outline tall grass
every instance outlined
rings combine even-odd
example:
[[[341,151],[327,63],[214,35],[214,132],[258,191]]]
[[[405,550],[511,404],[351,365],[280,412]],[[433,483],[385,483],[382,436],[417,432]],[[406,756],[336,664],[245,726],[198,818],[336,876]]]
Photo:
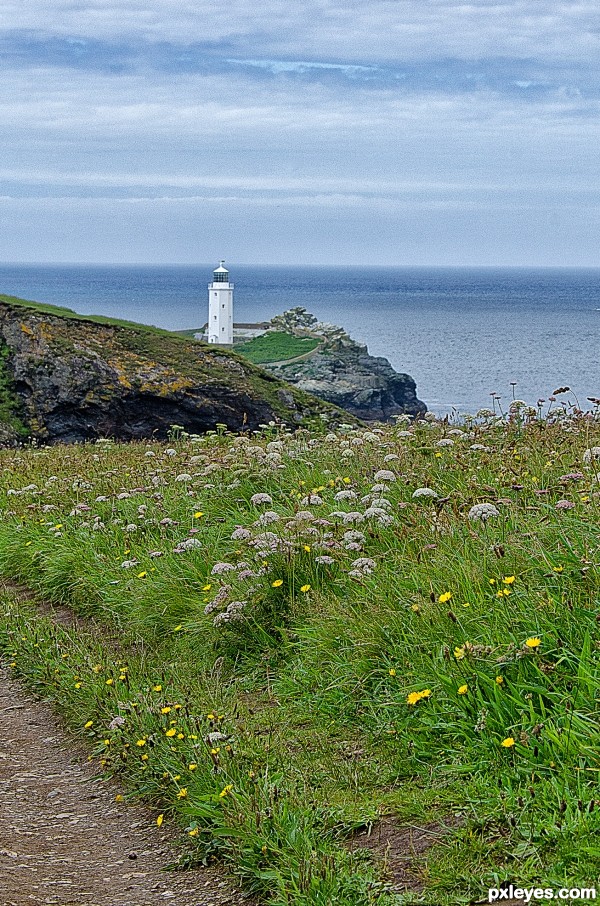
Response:
[[[73,630],[40,617],[34,606],[5,595],[4,647],[14,669],[63,710],[73,728],[86,736],[106,771],[121,771],[132,791],[180,818],[197,858],[225,857],[253,891],[272,904],[458,903],[476,899],[503,877],[558,886],[590,883],[598,873],[598,588],[599,420],[564,407],[545,417],[517,405],[505,420],[487,414],[458,428],[430,421],[370,431],[353,429],[323,436],[277,427],[246,437],[222,435],[125,446],[109,443],[0,453],[3,475],[0,569],[49,600],[71,606],[84,622]],[[348,842],[355,830],[385,817],[425,827],[437,820],[451,828],[429,852],[412,860],[411,871],[421,882],[410,892],[395,889],[385,867]]]

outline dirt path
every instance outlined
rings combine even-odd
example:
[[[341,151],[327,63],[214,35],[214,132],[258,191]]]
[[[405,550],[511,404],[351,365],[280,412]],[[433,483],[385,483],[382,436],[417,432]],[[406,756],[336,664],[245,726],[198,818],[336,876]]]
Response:
[[[177,906],[241,906],[249,901],[230,887],[214,869],[168,872],[162,870],[166,864],[177,860],[179,853],[173,842],[177,834],[164,826],[156,827],[155,814],[144,808],[114,801],[119,790],[113,782],[93,778],[95,768],[87,763],[83,754],[73,755],[73,746],[49,707],[26,694],[5,669],[0,669],[0,906],[156,906],[171,902]]]

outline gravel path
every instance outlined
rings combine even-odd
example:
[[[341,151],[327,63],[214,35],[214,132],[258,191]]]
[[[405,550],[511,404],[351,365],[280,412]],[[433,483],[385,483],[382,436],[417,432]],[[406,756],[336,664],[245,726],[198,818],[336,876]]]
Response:
[[[164,865],[177,860],[179,852],[173,845],[177,833],[164,826],[157,828],[154,814],[145,808],[114,801],[119,790],[113,782],[94,778],[95,768],[77,753],[48,706],[32,698],[10,678],[8,671],[0,668],[0,906],[156,906],[171,902],[177,906],[241,906],[250,902],[219,877],[215,869],[163,872]]]

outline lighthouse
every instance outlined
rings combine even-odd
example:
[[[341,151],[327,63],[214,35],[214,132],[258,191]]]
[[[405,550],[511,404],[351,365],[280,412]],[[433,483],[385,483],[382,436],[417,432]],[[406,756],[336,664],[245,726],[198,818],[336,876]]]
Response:
[[[229,273],[224,266],[225,261],[221,260],[219,266],[213,271],[213,282],[208,284],[209,304],[208,324],[207,329],[208,343],[212,344],[227,345],[233,345],[233,292],[234,284],[229,282]]]

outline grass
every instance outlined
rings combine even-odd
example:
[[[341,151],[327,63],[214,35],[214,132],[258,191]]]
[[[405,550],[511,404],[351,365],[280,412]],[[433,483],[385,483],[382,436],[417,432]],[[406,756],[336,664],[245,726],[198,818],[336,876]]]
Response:
[[[130,792],[180,824],[199,860],[224,858],[248,888],[272,906],[432,904],[443,906],[479,900],[505,877],[523,886],[590,886],[600,871],[598,591],[600,470],[591,450],[600,443],[600,420],[562,408],[546,417],[517,407],[508,421],[484,416],[458,428],[430,422],[317,436],[278,429],[248,437],[213,434],[200,439],[129,445],[108,444],[1,451],[0,571],[43,598],[75,609],[82,623],[72,630],[9,591],[3,594],[0,646],[16,674],[58,708],[107,773],[119,772]],[[356,845],[355,832],[385,819],[400,827],[428,827],[440,820],[449,830],[422,856],[396,854],[409,867],[409,891],[394,890],[386,867]],[[486,521],[476,518],[479,503],[495,507]]]
[[[284,361],[306,354],[316,348],[320,341],[314,338],[302,338],[280,331],[271,331],[246,342],[236,346],[236,352],[255,364],[261,364]]]

